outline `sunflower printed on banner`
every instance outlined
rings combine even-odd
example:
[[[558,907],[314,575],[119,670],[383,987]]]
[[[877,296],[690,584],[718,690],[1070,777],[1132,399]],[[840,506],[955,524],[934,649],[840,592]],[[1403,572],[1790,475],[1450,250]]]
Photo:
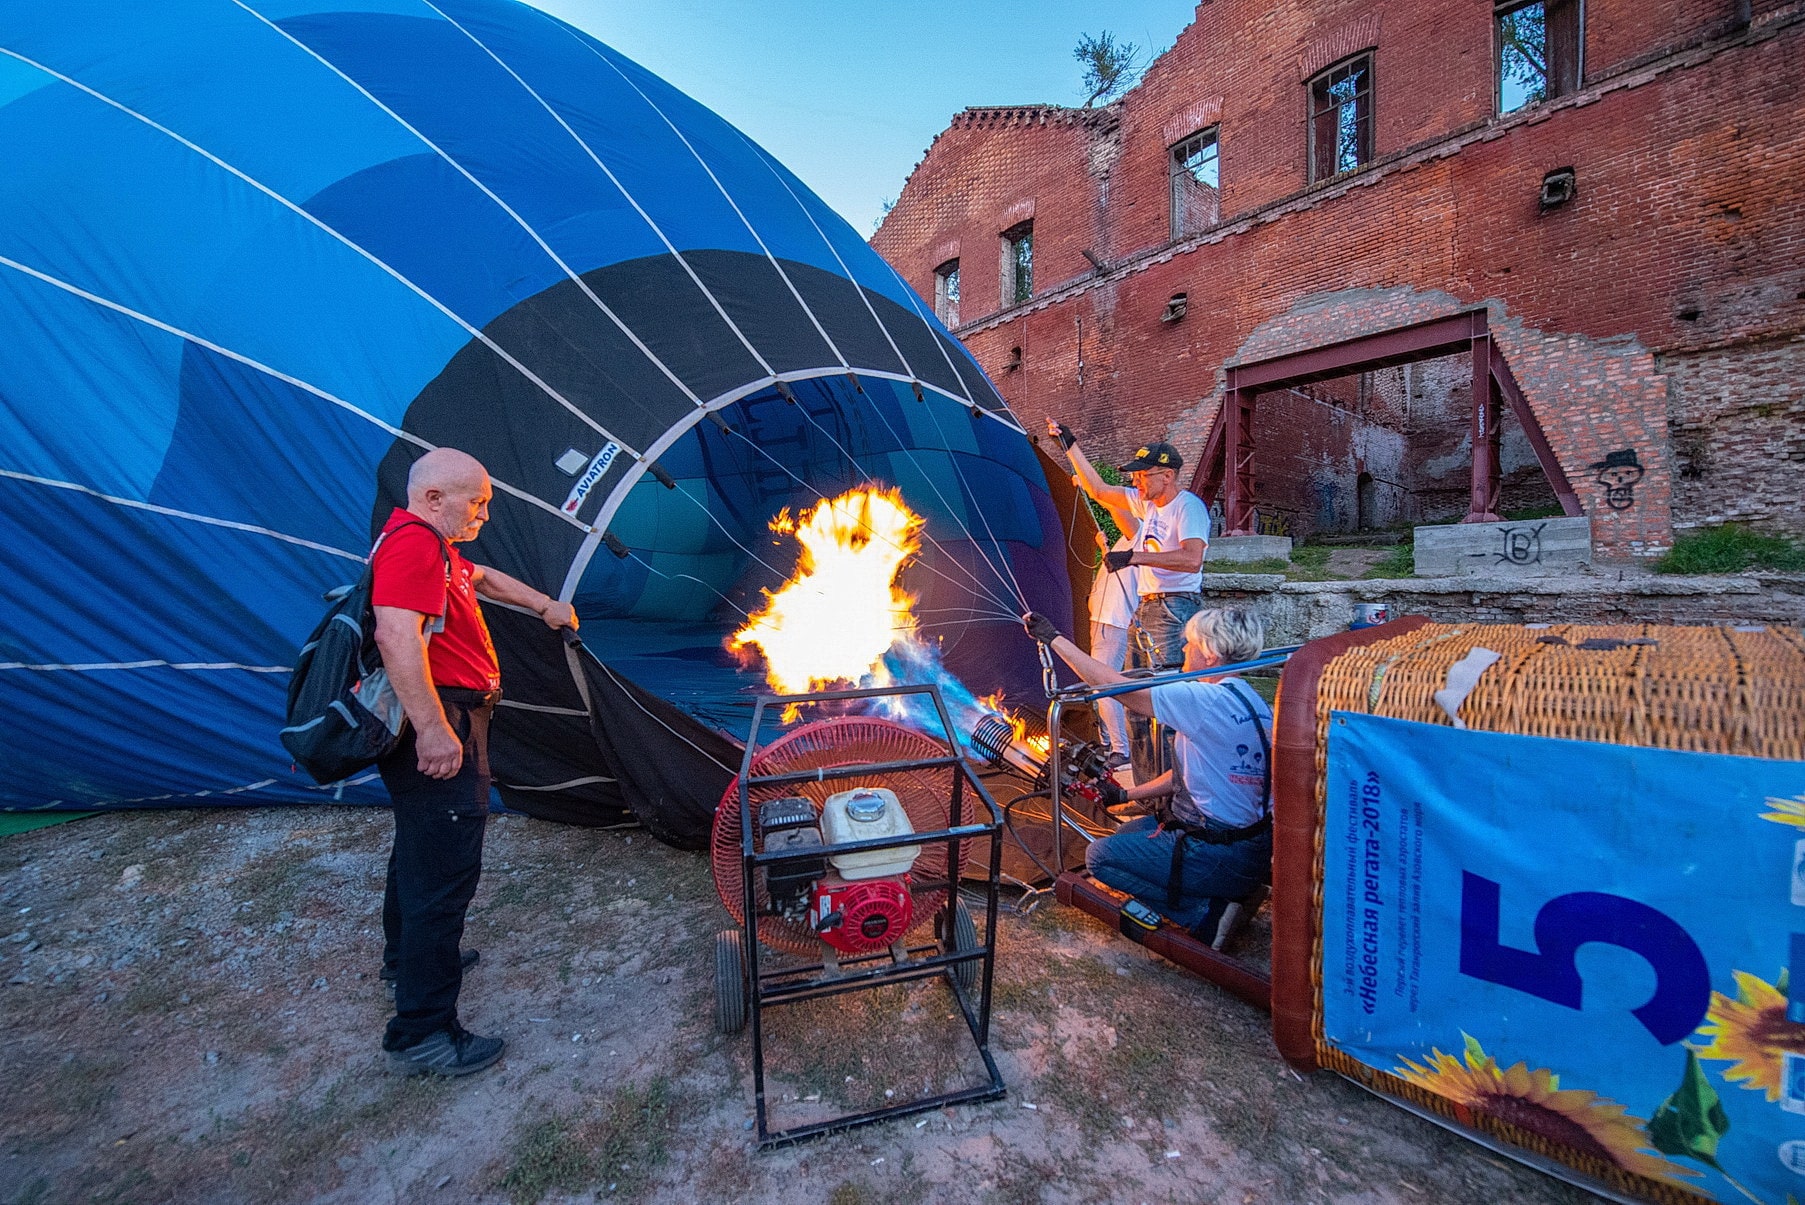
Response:
[[[454,445],[483,459],[496,483],[492,520],[469,554],[574,603],[620,690],[608,699],[677,747],[741,720],[748,686],[721,642],[792,568],[770,547],[769,520],[859,485],[898,489],[927,527],[905,583],[935,614],[945,664],[978,689],[1025,689],[1037,676],[1031,650],[983,625],[1032,607],[1070,621],[1064,544],[1045,475],[1020,427],[972,359],[908,286],[802,183],[725,121],[584,32],[513,0],[12,0],[0,16],[0,533],[12,587],[0,648],[8,721],[0,735],[0,809],[318,801],[276,743],[290,664],[333,587],[351,580],[422,450]],[[598,740],[655,760],[641,739],[591,737],[591,691],[556,640],[503,612],[491,612],[507,694],[495,728],[494,767],[508,803],[589,823],[620,816],[619,777],[598,757]],[[328,792],[350,803],[385,798],[367,777]]]
[[[1588,1182],[1640,1200],[1782,1202],[1805,1185],[1805,837],[1805,763],[1477,731],[1336,710],[1329,721],[1324,824],[1320,1063],[1575,1171]],[[1785,968],[1771,981],[1747,968]]]

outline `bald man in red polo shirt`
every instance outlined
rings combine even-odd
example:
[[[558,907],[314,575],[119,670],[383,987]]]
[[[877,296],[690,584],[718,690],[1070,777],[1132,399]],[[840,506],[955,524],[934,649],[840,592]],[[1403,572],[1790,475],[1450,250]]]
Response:
[[[459,951],[467,909],[477,886],[490,789],[487,743],[489,721],[500,692],[499,668],[477,595],[537,613],[550,628],[578,626],[573,608],[499,571],[470,563],[454,547],[475,538],[488,518],[492,489],[486,470],[473,456],[442,447],[419,457],[408,475],[408,507],[392,512],[372,558],[376,639],[386,671],[410,721],[398,746],[378,767],[392,800],[396,825],[384,901],[385,975],[394,979],[396,1010],[382,1040],[392,1068],[406,1074],[466,1075],[498,1061],[505,1042],[467,1032],[458,1022],[457,1003],[466,956]]]

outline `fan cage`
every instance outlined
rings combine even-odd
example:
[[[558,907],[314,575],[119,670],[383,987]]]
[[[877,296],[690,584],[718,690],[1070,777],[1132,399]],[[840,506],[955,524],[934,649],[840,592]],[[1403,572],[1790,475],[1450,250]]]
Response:
[[[782,737],[754,756],[749,773],[753,777],[945,757],[946,744],[891,720],[868,716],[842,716],[807,724]],[[861,787],[885,787],[895,793],[916,832],[940,831],[950,826],[950,805],[958,771],[951,765],[861,777],[857,775],[816,782],[749,786],[745,795],[751,813],[754,852],[764,852],[757,815],[764,802],[792,796],[807,798],[819,813],[829,795]],[[711,844],[711,858],[718,897],[737,924],[745,924],[740,777],[736,777],[727,788],[716,811]],[[925,842],[911,872],[914,920],[903,941],[926,932],[947,898],[948,843]],[[772,949],[808,957],[818,952],[821,941],[807,925],[766,914],[770,903],[761,876],[755,876],[754,893],[758,940]],[[968,824],[983,818],[983,804],[975,794],[968,792],[960,821]],[[975,865],[975,840],[961,843],[961,873]]]

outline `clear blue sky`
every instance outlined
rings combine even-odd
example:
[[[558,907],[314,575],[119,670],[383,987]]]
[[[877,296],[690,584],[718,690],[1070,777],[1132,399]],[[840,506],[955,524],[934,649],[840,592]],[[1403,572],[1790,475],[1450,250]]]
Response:
[[[1142,61],[1167,48],[1195,13],[1194,0],[1116,0],[1106,5],[1070,0],[1042,0],[1034,4],[978,0],[531,0],[634,59],[738,126],[792,169],[862,234],[870,234],[885,199],[894,199],[934,135],[966,106],[1037,102],[1081,104],[1080,67],[1071,54],[1081,34],[1109,31],[1140,46]]]

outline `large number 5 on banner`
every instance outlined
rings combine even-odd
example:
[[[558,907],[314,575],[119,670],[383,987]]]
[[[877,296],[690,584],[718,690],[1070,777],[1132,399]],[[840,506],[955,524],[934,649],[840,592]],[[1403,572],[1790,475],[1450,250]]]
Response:
[[[1499,942],[1501,904],[1499,883],[1463,870],[1459,967],[1460,973],[1510,988],[1576,1010],[1582,1007],[1583,983],[1574,958],[1580,945],[1593,942],[1616,945],[1644,957],[1656,973],[1657,985],[1652,997],[1632,1013],[1662,1045],[1676,1043],[1694,1031],[1707,1013],[1710,991],[1709,971],[1701,951],[1686,931],[1667,915],[1641,902],[1608,893],[1578,892],[1555,897],[1542,906],[1534,921],[1535,951],[1506,947]]]

